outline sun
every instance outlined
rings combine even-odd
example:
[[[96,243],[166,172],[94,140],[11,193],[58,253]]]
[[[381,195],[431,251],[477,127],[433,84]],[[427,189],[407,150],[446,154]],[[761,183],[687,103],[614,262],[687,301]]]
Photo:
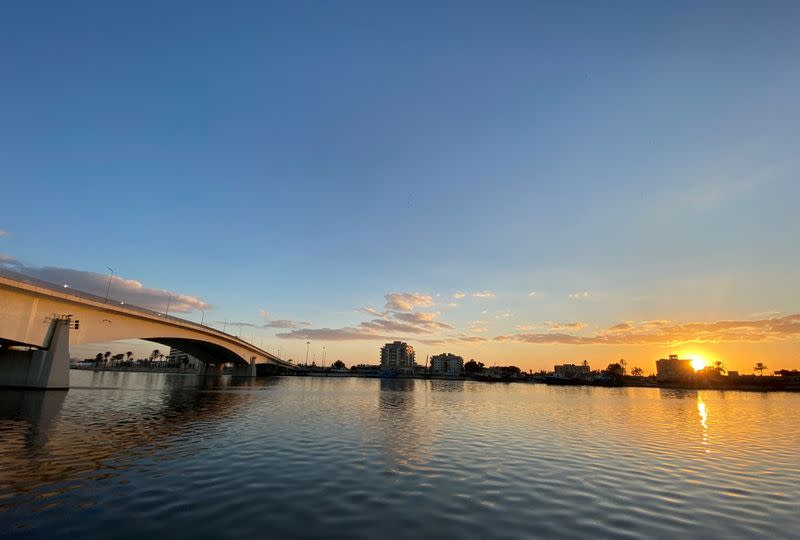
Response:
[[[696,355],[691,358],[691,366],[695,371],[699,371],[703,369],[707,364],[706,360],[699,356]]]

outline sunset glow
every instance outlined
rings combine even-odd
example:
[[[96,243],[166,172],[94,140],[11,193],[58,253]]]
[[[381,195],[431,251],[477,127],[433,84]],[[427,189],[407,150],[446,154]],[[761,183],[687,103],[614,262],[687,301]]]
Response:
[[[708,365],[706,360],[700,356],[696,355],[692,357],[692,361],[691,363],[692,367],[695,371],[699,371]]]

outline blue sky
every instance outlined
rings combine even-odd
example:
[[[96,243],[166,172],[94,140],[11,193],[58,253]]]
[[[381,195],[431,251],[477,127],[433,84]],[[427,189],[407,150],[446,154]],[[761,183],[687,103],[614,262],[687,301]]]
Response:
[[[0,230],[0,251],[31,268],[49,266],[103,273],[107,266],[145,286],[190,294],[215,306],[211,318],[263,323],[262,308],[274,319],[312,322],[302,330],[353,328],[368,319],[361,306],[383,310],[388,292],[419,293],[432,299],[411,311],[436,314],[452,331],[332,341],[327,346],[348,361],[372,360],[382,337],[438,340],[442,345],[416,344],[426,354],[448,347],[465,354],[535,366],[552,358],[612,357],[626,352],[625,345],[575,348],[566,343],[450,342],[462,335],[502,336],[520,332],[551,333],[545,322],[584,323],[575,335],[592,335],[620,321],[708,322],[747,319],[757,313],[793,314],[798,306],[797,268],[800,261],[798,204],[800,8],[793,2],[541,3],[301,3],[232,2],[20,3],[0,7]],[[279,340],[276,329],[258,329],[265,341],[300,350],[306,338],[325,341],[322,334]],[[797,358],[797,336],[781,337],[779,356]],[[452,298],[453,293],[491,291],[492,298]],[[656,352],[646,348],[629,352],[650,359]]]

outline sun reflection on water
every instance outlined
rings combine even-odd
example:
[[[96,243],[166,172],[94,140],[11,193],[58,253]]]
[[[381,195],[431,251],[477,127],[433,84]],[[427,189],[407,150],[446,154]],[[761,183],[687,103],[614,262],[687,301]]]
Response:
[[[708,425],[707,421],[708,417],[708,411],[707,406],[698,393],[698,398],[697,407],[701,425],[703,429],[703,434],[702,443],[704,446],[708,446]],[[705,449],[707,454],[711,451],[707,448]]]

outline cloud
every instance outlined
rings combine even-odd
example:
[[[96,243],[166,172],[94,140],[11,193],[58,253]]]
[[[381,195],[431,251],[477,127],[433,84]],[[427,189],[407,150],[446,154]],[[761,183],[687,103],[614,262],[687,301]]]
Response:
[[[365,306],[355,310],[357,311],[361,311],[370,315],[382,318],[386,318],[388,316],[388,312],[386,311],[381,312],[371,307]]]
[[[561,322],[545,321],[544,325],[548,330],[552,331],[556,331],[569,330],[578,331],[586,327],[586,323],[582,322]]]
[[[381,340],[390,341],[392,337],[367,331],[360,328],[347,327],[343,328],[325,328],[294,330],[290,332],[277,334],[277,337],[284,339],[295,339],[310,340],[333,341],[368,340]]]
[[[454,299],[462,299],[466,297],[466,293],[462,292],[457,292],[452,295],[453,300]]]
[[[474,336],[461,334],[456,336],[450,337],[427,339],[420,339],[419,342],[429,345],[438,346],[453,344],[458,344],[469,343],[473,344],[478,343],[484,343],[489,341],[489,339],[482,336]]]
[[[640,323],[625,322],[616,324],[607,329],[588,336],[578,336],[561,333],[526,333],[497,336],[495,341],[512,341],[539,344],[602,345],[681,344],[688,343],[749,342],[753,343],[795,340],[800,339],[800,313],[797,314],[753,320],[725,320],[710,322],[645,321]]]
[[[362,322],[357,325],[340,328],[296,329],[290,332],[278,333],[277,337],[285,339],[326,339],[334,341],[355,340],[381,340],[392,339],[410,335],[430,335],[446,331],[453,330],[452,326],[438,320],[440,312],[414,312],[405,309],[380,312],[371,308],[361,308],[358,310],[374,316],[371,320]],[[408,307],[409,303],[394,302],[402,308]],[[423,305],[424,299],[414,305]],[[391,294],[386,296],[388,301]],[[396,297],[391,300],[396,301]]]
[[[460,304],[455,303],[448,303],[447,306],[453,308],[459,307],[457,306]]]
[[[568,298],[573,300],[589,298],[590,294],[588,291],[582,291],[584,292],[580,292],[572,293],[568,294]]]
[[[538,327],[535,325],[516,325],[515,328],[516,330],[524,332],[530,332],[536,329]]]
[[[0,237],[8,237],[12,234],[6,230],[0,229]]]
[[[486,290],[488,291],[483,291],[473,292],[470,296],[477,298],[493,298],[497,295],[494,292],[490,291]]]
[[[260,309],[259,312],[259,316],[265,319],[269,319],[270,318],[270,314],[268,310],[264,309]]]
[[[484,333],[488,331],[488,329],[485,325],[490,321],[484,320],[476,320],[468,322],[467,325],[468,330],[472,333]]]
[[[200,309],[208,310],[213,307],[198,297],[160,289],[146,287],[137,280],[123,278],[115,275],[111,279],[109,294],[110,298],[130,304],[158,311],[166,311],[168,306],[171,313],[185,313]],[[109,275],[86,271],[57,267],[33,267],[27,266],[7,255],[1,255],[0,260],[0,265],[10,268],[20,273],[58,285],[67,284],[70,288],[104,297],[109,283]]]
[[[428,307],[433,305],[432,296],[419,293],[390,293],[385,295],[386,303],[385,307],[390,310],[403,311],[410,311],[417,307]]]
[[[528,297],[534,297],[538,294],[537,293],[536,291],[532,291],[528,293]]]
[[[225,325],[228,327],[245,327],[257,329],[266,329],[270,328],[283,329],[293,329],[311,325],[311,322],[286,320],[275,320],[260,324],[240,321],[214,321],[215,324],[220,325]]]
[[[501,310],[497,310],[497,315],[496,313],[495,318],[500,319],[508,319],[512,317],[513,313],[511,309],[505,309]]]
[[[16,269],[23,266],[21,262],[9,255],[0,252],[0,266],[4,266]]]

